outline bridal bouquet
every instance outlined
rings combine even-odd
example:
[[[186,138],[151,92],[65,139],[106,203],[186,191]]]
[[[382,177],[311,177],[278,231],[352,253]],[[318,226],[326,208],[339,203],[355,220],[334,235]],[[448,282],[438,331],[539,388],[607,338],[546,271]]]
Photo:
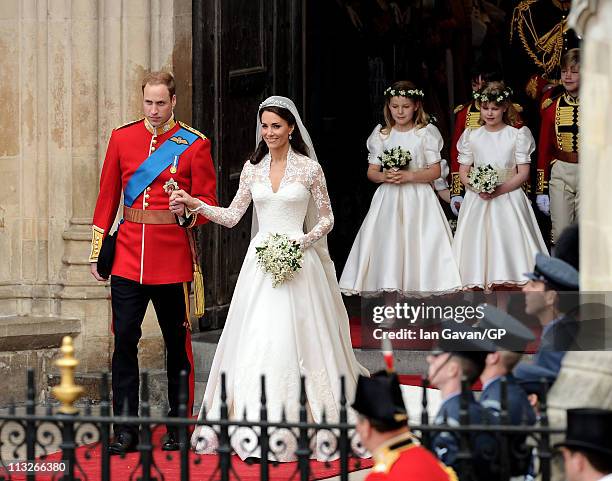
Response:
[[[468,172],[468,183],[476,192],[480,193],[484,192],[488,193],[492,193],[495,189],[499,181],[499,177],[495,169],[489,164],[473,168]]]
[[[398,170],[408,165],[408,164],[412,159],[410,152],[401,148],[402,147],[397,146],[390,149],[384,150],[383,154],[378,158],[381,162],[384,169],[391,170]]]
[[[271,275],[273,279],[273,287],[278,287],[284,282],[292,279],[296,271],[302,267],[303,252],[300,248],[298,243],[290,239],[285,234],[270,234],[261,246],[256,247],[256,254],[258,263],[263,270]]]

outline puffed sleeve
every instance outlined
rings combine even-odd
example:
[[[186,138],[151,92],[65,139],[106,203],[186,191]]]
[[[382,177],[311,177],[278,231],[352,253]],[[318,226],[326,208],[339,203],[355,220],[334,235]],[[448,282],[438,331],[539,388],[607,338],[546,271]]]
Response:
[[[526,164],[531,162],[530,156],[535,150],[535,141],[533,136],[531,132],[528,127],[521,127],[518,132],[516,141],[515,154],[516,164]]]
[[[443,147],[443,139],[437,127],[433,124],[429,124],[422,129],[423,133],[423,143],[425,157],[425,161],[428,166],[441,162],[441,155],[440,153]]]
[[[448,163],[445,159],[441,159],[440,163],[441,173],[440,177],[433,182],[434,187],[436,191],[444,190],[449,189],[449,187],[447,182],[447,178],[449,174],[449,170]]]
[[[379,123],[374,129],[372,133],[368,138],[366,143],[368,150],[368,162],[371,164],[381,165],[381,162],[379,158],[382,154],[384,149],[380,130],[382,127]]]
[[[470,140],[471,129],[466,129],[463,133],[459,139],[457,143],[458,157],[458,163],[465,165],[473,165],[474,161],[473,155],[471,147]]]

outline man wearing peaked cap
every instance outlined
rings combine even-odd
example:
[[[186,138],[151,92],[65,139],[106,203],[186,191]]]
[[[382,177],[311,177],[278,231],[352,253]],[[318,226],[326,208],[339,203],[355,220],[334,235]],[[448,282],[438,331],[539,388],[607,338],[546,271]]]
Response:
[[[533,273],[526,273],[525,276],[532,281],[541,281],[546,283],[554,289],[561,291],[577,291],[579,288],[579,273],[573,266],[559,258],[551,257],[541,253],[536,254],[536,261]]]
[[[530,273],[525,274],[530,280],[522,289],[525,294],[525,309],[527,314],[536,316],[543,328],[540,341],[540,345],[532,363],[521,362],[514,370],[515,377],[528,394],[541,394],[542,387],[541,379],[545,379],[550,384],[556,380],[560,369],[562,360],[567,350],[571,349],[578,334],[579,325],[574,315],[577,305],[577,295],[570,292],[577,292],[579,287],[579,275],[577,270],[563,260],[537,253],[534,271]]]
[[[476,381],[484,368],[487,355],[496,349],[492,342],[481,337],[483,331],[464,324],[450,321],[442,324],[438,349],[427,356],[429,381],[440,389],[443,401],[434,423],[439,425],[460,426],[460,418],[462,378],[465,376],[470,385]],[[460,442],[459,433],[450,431],[441,431],[432,438],[432,447],[441,461],[455,469],[459,468],[457,458]],[[491,479],[490,463],[484,455],[486,448],[495,441],[488,433],[471,433],[470,438],[470,445],[473,456],[472,463],[477,479]],[[466,394],[468,402],[468,415],[470,424],[482,424],[485,414],[483,409],[477,402],[470,390]]]
[[[506,406],[509,416],[509,425],[535,425],[536,417],[525,391],[517,382],[511,371],[519,361],[528,343],[536,339],[528,328],[515,318],[492,306],[486,305],[482,307],[483,317],[479,322],[479,327],[483,329],[503,329],[506,333],[496,341],[497,351],[488,354],[485,363],[485,367],[480,377],[483,387],[479,402],[490,416],[489,420],[496,423],[502,422],[500,417],[502,402],[502,378],[506,380]],[[511,476],[520,476],[528,473],[531,457],[521,450],[512,450]],[[512,442],[512,446],[520,446],[524,444],[525,435],[518,435]]]
[[[583,408],[579,409],[568,409],[567,414],[567,431],[565,441],[554,446],[560,449],[563,455],[566,476],[568,481],[612,481],[612,411],[602,409]]]
[[[375,463],[371,473],[366,477],[367,481],[388,480],[423,479],[435,481],[445,481],[456,480],[454,472],[438,461],[435,456],[422,446],[409,430],[407,412],[402,397],[399,383],[396,373],[381,370],[370,378],[359,376],[353,408],[360,414],[357,429],[362,443],[373,455]]]

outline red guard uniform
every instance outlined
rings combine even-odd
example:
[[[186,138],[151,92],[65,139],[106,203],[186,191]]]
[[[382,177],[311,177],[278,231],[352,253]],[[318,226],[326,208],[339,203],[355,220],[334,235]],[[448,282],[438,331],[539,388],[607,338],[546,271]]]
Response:
[[[456,481],[457,477],[453,469],[445,466],[430,452],[415,441],[411,433],[408,432],[390,440],[382,446],[376,449],[373,455],[375,462],[371,472],[367,477],[365,481],[402,481],[413,480],[418,481],[422,480],[433,481]]]
[[[216,205],[216,177],[211,157],[209,140],[194,129],[171,118],[162,126],[155,128],[145,118],[114,129],[110,139],[101,175],[100,188],[93,219],[93,234],[90,262],[97,262],[103,239],[113,224],[126,184],[147,158],[167,142],[185,145],[190,143],[177,132],[183,128],[196,135],[195,140],[162,171],[135,199],[130,208],[123,208],[124,221],[119,227],[111,276],[111,295],[113,318],[114,345],[112,368],[113,407],[115,414],[127,412],[131,416],[138,416],[139,398],[138,344],[141,334],[141,326],[149,301],[153,303],[166,346],[169,412],[169,416],[178,416],[179,383],[181,370],[187,371],[189,382],[189,395],[187,412],[191,414],[193,403],[193,361],[189,328],[189,297],[188,284],[193,278],[193,263],[187,228],[207,221],[194,213],[181,227],[169,209],[169,195],[163,188],[171,183],[210,205]],[[132,445],[138,439],[138,425],[114,425],[115,436],[128,432]],[[168,443],[177,445],[176,429],[169,428],[169,433],[175,437]]]
[[[121,226],[117,242],[112,274],[144,284],[166,284],[192,281],[193,271],[192,259],[186,230],[177,224],[154,225],[125,222]],[[171,138],[180,128],[182,124],[171,120],[163,127],[158,128],[154,135],[153,128],[145,126],[145,120],[140,120],[115,129],[111,135],[100,179],[100,188],[93,219],[93,236],[90,262],[97,260],[102,240],[113,224],[119,205],[121,194],[127,182],[136,170],[150,154]],[[164,190],[164,184],[172,178],[180,188],[210,205],[216,205],[216,184],[214,167],[210,155],[210,141],[196,130],[199,137],[180,157],[175,173],[171,173],[172,166],[166,168],[135,200],[131,208],[146,210],[157,210],[169,212],[169,196]],[[201,224],[207,221],[203,216],[196,216],[192,223]]]
[[[474,99],[467,104],[457,106],[454,111],[456,115],[455,120],[455,124],[450,147],[451,178],[450,191],[451,198],[455,196],[463,196],[464,192],[464,187],[460,179],[459,172],[458,153],[457,144],[465,129],[476,129],[480,127],[480,110]]]
[[[577,221],[579,197],[578,166],[579,100],[564,92],[555,98],[546,98],[543,102],[541,108],[541,127],[538,147],[537,176],[536,194],[549,194],[553,239],[557,239],[565,227]]]

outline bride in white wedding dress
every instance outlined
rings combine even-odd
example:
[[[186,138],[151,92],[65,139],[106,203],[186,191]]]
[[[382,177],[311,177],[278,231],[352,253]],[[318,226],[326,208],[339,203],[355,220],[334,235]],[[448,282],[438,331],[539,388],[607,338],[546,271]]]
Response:
[[[210,206],[181,191],[174,191],[170,205],[184,204],[186,208],[226,227],[232,227],[241,219],[252,200],[254,204],[253,236],[240,271],[224,329],[215,353],[200,412],[211,420],[219,419],[221,380],[221,372],[225,374],[230,419],[241,419],[244,412],[249,420],[259,420],[262,375],[266,376],[268,420],[280,421],[283,407],[288,421],[298,421],[300,376],[305,376],[307,403],[310,420],[320,423],[323,410],[329,423],[339,420],[340,377],[345,376],[347,398],[352,399],[359,374],[368,375],[367,370],[357,362],[351,345],[348,318],[339,289],[334,266],[329,256],[326,237],[333,225],[333,215],[324,177],[309,136],[292,101],[286,97],[273,96],[264,101],[258,110],[257,149],[243,167],[238,192],[228,208]],[[271,233],[281,233],[298,242],[304,252],[302,266],[292,279],[275,288],[271,276],[258,267],[255,250]],[[218,443],[210,429],[198,427],[192,437],[192,445],[198,454],[214,453]],[[282,441],[287,449],[272,458],[281,461],[295,461],[295,439],[286,433]],[[258,449],[247,448],[237,439],[242,433],[234,433],[231,444],[241,458],[261,456]],[[328,459],[327,449],[321,449],[325,437],[322,431],[311,445],[314,459]]]

